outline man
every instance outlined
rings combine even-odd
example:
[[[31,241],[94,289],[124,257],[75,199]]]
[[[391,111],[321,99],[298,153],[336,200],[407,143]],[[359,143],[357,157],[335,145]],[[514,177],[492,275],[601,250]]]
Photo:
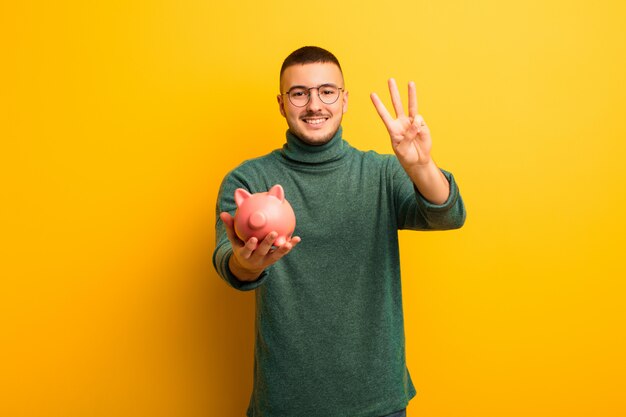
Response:
[[[347,109],[348,97],[338,59],[328,51],[315,47],[305,47],[295,51],[285,60],[281,69],[278,106],[288,125],[285,146],[265,156],[244,162],[225,177],[218,196],[217,211],[221,220],[216,223],[216,246],[213,261],[218,273],[235,289],[256,291],[256,309],[254,387],[247,415],[252,417],[358,417],[404,416],[406,405],[416,393],[406,366],[397,230],[402,229],[426,230],[459,228],[464,223],[465,211],[456,183],[450,173],[440,170],[430,156],[432,142],[428,127],[418,113],[414,82],[409,84],[408,115],[404,111],[395,81],[388,82],[396,117],[392,117],[375,93],[370,97],[389,133],[395,156],[359,151],[342,139],[341,120]],[[238,239],[233,230],[234,190],[242,187],[252,193],[266,191],[275,184],[281,184],[297,218],[297,226],[293,237],[277,248],[272,245],[278,234],[272,232],[260,241],[253,237],[246,242]]]

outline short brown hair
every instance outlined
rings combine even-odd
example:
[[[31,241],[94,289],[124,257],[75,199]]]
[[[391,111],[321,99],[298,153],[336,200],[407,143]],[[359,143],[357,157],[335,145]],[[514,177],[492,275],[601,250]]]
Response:
[[[292,52],[283,62],[280,73],[281,78],[287,67],[299,64],[302,65],[312,63],[334,63],[339,69],[342,72],[338,59],[330,52],[322,48],[314,46],[305,46]]]

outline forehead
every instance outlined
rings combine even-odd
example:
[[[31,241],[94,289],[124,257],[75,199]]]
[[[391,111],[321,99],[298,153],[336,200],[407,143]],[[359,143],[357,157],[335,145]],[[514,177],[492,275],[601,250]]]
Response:
[[[295,85],[314,86],[330,83],[339,86],[343,86],[343,77],[339,67],[333,63],[310,63],[308,64],[298,64],[287,67],[283,73],[280,82],[281,91],[285,91]]]

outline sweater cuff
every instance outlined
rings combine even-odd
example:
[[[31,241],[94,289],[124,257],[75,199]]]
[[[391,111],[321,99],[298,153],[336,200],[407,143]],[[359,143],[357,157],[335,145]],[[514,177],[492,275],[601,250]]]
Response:
[[[220,276],[232,287],[238,290],[245,291],[254,290],[265,282],[269,275],[269,272],[266,268],[255,281],[241,281],[233,274],[228,265],[230,258],[233,254],[231,246],[225,244],[216,251],[213,261]]]

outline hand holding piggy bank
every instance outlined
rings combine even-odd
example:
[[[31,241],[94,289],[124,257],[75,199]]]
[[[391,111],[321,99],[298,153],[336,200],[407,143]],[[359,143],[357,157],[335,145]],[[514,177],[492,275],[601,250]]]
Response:
[[[294,211],[284,196],[284,191],[281,185],[275,185],[267,192],[251,194],[243,188],[236,189],[234,196],[237,208],[234,218],[234,230],[238,237],[244,242],[248,241],[251,237],[255,237],[260,241],[272,231],[278,232],[278,236],[274,242],[274,246],[281,246],[290,239],[296,224]]]

